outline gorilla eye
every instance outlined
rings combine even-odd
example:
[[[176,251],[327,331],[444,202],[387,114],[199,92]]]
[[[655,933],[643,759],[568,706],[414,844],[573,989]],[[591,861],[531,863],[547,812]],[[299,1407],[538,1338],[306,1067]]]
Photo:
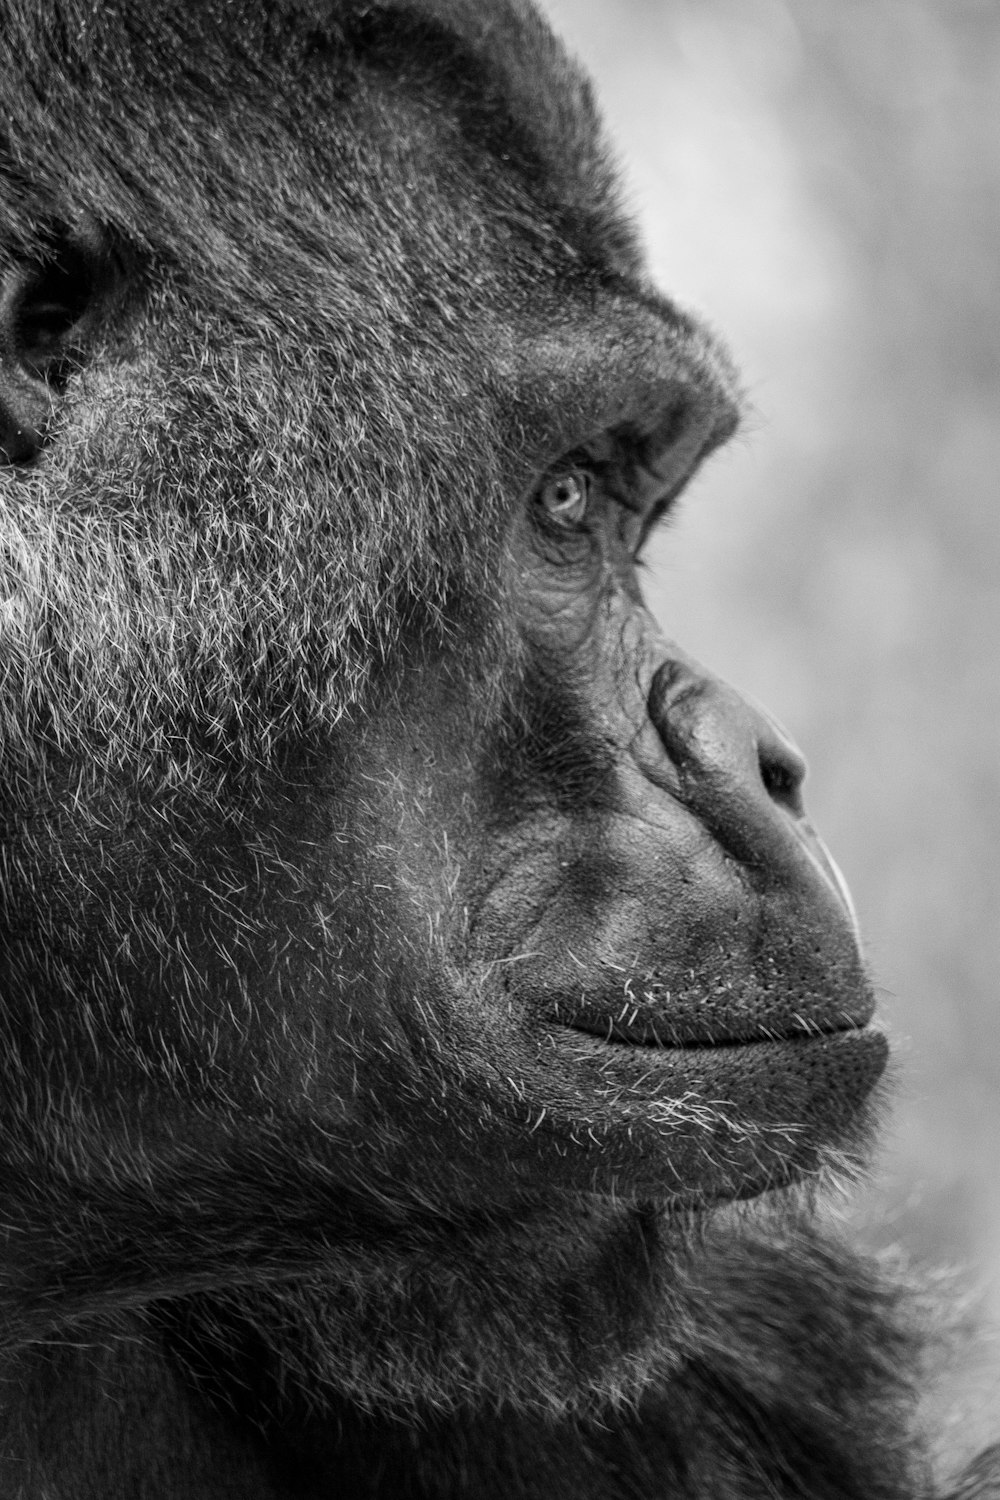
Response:
[[[0,373],[0,467],[31,465],[49,441],[58,401],[67,388],[71,375],[81,366],[88,341],[122,289],[127,265],[96,226],[86,225],[77,231],[55,225],[39,245],[37,258],[11,263],[0,277],[0,348],[3,352]]]
[[[14,312],[17,352],[23,364],[43,379],[60,375],[59,362],[65,357],[72,332],[87,310],[93,290],[94,271],[86,254],[74,247],[63,246],[59,255],[39,269],[24,288]]]
[[[548,478],[539,492],[539,501],[546,514],[551,520],[563,525],[577,525],[584,519],[587,510],[590,490],[590,477],[580,469]]]

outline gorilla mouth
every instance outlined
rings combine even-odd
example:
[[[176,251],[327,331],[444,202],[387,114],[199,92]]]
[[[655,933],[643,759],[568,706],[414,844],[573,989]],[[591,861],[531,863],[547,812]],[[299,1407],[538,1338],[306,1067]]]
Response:
[[[621,1089],[629,1131],[637,1122],[631,1110],[639,1101],[684,1112],[684,1104],[695,1097],[710,1114],[717,1104],[736,1110],[742,1128],[776,1126],[780,1131],[804,1129],[832,1142],[843,1124],[850,1123],[886,1068],[889,1042],[881,1028],[832,1014],[825,1026],[818,1017],[804,1024],[759,1026],[725,1034],[678,1035],[661,1028],[596,1027],[591,1023],[565,1025],[561,1047],[576,1063],[599,1069],[603,1078]],[[756,1169],[747,1163],[746,1173],[756,1180]]]
[[[873,1013],[870,1008],[868,1014],[863,1016],[842,1015],[827,1025],[814,1021],[806,1022],[801,1020],[784,1028],[759,1026],[746,1032],[691,1036],[647,1025],[632,1025],[610,1020],[602,1025],[587,1018],[561,1023],[568,1029],[593,1037],[612,1046],[675,1051],[711,1051],[760,1044],[793,1044],[819,1040],[866,1029]]]

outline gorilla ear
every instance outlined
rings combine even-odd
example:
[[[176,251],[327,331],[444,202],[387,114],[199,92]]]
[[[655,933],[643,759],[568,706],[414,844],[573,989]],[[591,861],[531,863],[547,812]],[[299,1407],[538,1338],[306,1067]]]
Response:
[[[86,344],[120,279],[120,267],[96,233],[59,229],[46,236],[35,257],[10,261],[0,276],[0,464],[29,465],[44,447],[60,397],[73,370],[80,365]]]

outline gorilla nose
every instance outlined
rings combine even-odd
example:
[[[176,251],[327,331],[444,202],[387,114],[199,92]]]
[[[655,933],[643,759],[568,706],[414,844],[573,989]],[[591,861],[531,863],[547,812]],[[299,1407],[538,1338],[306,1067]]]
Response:
[[[670,765],[672,783],[679,783],[680,797],[729,851],[748,865],[765,865],[779,856],[804,853],[838,899],[858,937],[857,918],[844,877],[805,815],[802,793],[806,772],[805,759],[789,736],[770,714],[678,652],[655,671],[648,697],[648,713]],[[647,769],[650,780],[659,781],[654,768]]]
[[[649,694],[649,714],[663,745],[689,791],[708,791],[725,800],[777,805],[794,819],[805,818],[801,792],[806,773],[805,760],[783,728],[764,710],[746,699],[729,685],[678,655],[656,669]]]

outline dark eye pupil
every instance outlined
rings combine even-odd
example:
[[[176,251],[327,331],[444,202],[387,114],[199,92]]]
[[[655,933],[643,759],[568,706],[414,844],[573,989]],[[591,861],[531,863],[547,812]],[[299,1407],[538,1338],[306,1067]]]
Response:
[[[543,487],[540,498],[543,506],[551,518],[559,521],[578,522],[583,518],[587,507],[589,483],[586,474],[574,472],[550,479]]]

